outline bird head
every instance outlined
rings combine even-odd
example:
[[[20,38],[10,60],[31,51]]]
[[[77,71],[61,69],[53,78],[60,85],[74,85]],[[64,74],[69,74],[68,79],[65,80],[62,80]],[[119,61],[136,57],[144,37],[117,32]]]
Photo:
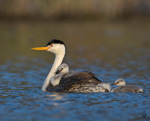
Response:
[[[58,54],[62,54],[65,53],[65,45],[63,41],[55,39],[51,40],[50,43],[49,41],[45,47],[39,47],[31,48],[34,50],[45,50],[58,55]]]

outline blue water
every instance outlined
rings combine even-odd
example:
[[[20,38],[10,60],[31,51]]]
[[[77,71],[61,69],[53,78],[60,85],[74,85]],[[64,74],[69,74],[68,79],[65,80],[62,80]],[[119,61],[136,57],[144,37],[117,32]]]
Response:
[[[78,121],[89,121],[93,120],[114,121],[118,121],[122,120],[124,121],[129,120],[134,121],[132,120],[149,121],[150,119],[150,85],[148,67],[144,66],[138,70],[134,74],[130,74],[126,77],[126,81],[133,85],[137,85],[145,89],[145,93],[141,94],[142,93],[91,93],[87,94],[77,93],[57,93],[41,92],[41,86],[51,65],[47,66],[48,64],[47,62],[39,58],[18,57],[16,59],[18,62],[7,61],[6,63],[0,66],[1,71],[0,74],[0,113],[0,120],[3,121],[7,120],[16,121],[33,121],[42,121],[56,121],[60,120],[71,121],[69,120]],[[96,65],[88,65],[88,67],[84,65],[80,66],[85,68],[96,73],[98,78],[102,79],[106,82],[113,82],[118,77],[132,71],[132,68],[126,69],[120,73],[120,70],[109,65],[104,65],[108,68],[101,68],[97,66],[98,62],[97,61]],[[87,59],[82,59],[78,61],[81,62],[88,61]],[[135,62],[134,65],[138,67],[138,61],[137,64]],[[133,65],[131,61],[127,64]],[[74,70],[80,70],[79,68]],[[101,72],[101,74],[97,73]],[[142,74],[142,76],[139,75]]]
[[[99,21],[83,22],[45,22],[41,23],[35,22],[16,22],[12,23],[4,22],[0,22],[0,91],[0,121],[79,121],[136,121],[150,121],[150,43],[149,38],[150,24],[149,20],[145,21],[139,20],[134,21],[110,22],[104,22],[100,23]],[[96,74],[96,77],[103,81],[103,82],[112,83],[119,78],[123,78],[126,80],[127,84],[134,85],[144,88],[145,93],[91,93],[87,94],[77,93],[56,93],[42,92],[41,87],[54,60],[54,56],[47,52],[32,51],[30,48],[38,46],[45,46],[48,40],[55,38],[65,41],[67,48],[67,53],[64,62],[68,64],[71,69],[79,71],[85,70],[90,71]]]

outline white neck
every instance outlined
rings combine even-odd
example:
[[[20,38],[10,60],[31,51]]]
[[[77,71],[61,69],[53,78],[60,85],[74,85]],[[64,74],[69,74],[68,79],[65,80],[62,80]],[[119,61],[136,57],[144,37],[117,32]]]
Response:
[[[62,62],[65,55],[65,51],[60,54],[56,54],[55,56],[55,59],[54,64],[53,64],[51,69],[49,73],[44,82],[41,90],[44,91],[46,91],[46,89],[49,83],[52,76],[54,76],[56,71],[58,67]]]

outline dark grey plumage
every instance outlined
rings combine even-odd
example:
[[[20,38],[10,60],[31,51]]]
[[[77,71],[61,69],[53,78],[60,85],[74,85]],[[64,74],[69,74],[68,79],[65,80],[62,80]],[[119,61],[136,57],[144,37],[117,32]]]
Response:
[[[97,79],[93,73],[86,71],[82,72],[70,71],[68,73],[64,75],[60,81],[59,85],[55,86],[52,86],[50,83],[46,90],[50,92],[93,92],[92,90],[90,91],[90,87],[100,84],[102,82],[98,79]],[[105,89],[106,92],[109,90]],[[94,86],[93,88],[95,88]],[[87,87],[87,91],[86,89]]]

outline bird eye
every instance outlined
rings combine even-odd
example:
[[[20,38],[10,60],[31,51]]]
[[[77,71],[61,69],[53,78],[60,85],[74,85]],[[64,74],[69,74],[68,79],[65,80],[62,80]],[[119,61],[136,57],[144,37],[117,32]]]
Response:
[[[53,45],[50,46],[53,47]]]

